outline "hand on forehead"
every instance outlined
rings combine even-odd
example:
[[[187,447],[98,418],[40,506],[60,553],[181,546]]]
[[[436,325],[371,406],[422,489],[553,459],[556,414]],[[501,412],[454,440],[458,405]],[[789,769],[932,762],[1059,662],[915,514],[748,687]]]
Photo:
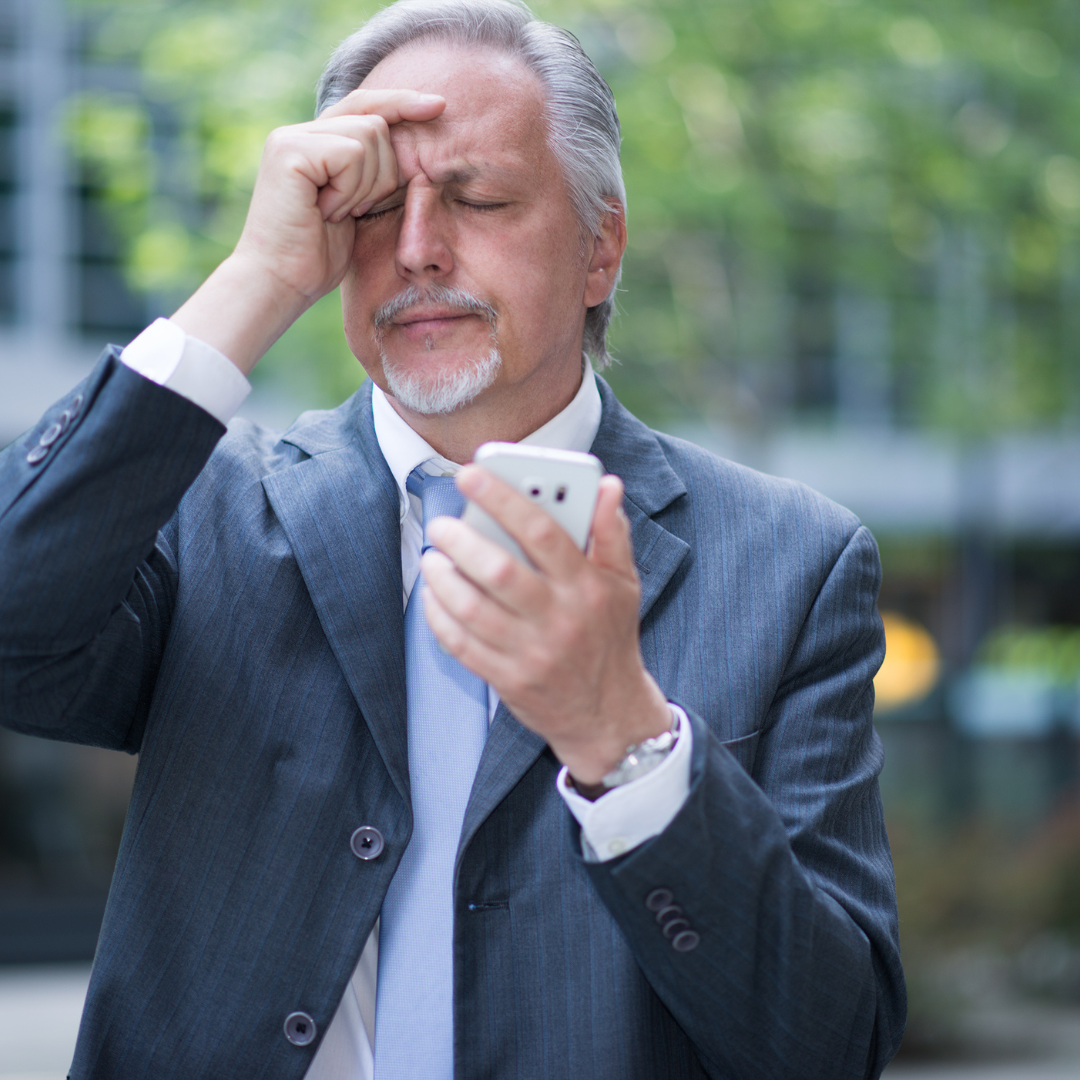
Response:
[[[445,42],[422,42],[397,50],[375,67],[362,84],[362,89],[407,89],[440,95],[446,99],[446,110],[433,121],[394,124],[389,131],[404,183],[424,171],[433,183],[446,183],[489,164],[546,171],[548,151],[544,126],[542,89],[536,77],[517,59],[487,48],[464,47]]]

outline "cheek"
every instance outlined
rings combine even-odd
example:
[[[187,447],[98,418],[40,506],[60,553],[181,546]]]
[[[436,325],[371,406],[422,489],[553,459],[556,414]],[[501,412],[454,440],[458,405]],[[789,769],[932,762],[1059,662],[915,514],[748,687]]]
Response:
[[[351,351],[371,375],[373,365],[378,366],[378,347],[373,333],[372,318],[374,306],[370,301],[371,291],[362,278],[350,270],[340,287],[344,335]]]
[[[569,315],[581,306],[586,280],[586,266],[576,228],[568,235],[562,227],[542,227],[534,232],[527,243],[517,246],[518,257],[514,291],[525,309],[529,311],[534,325],[565,324]]]
[[[360,281],[351,269],[340,285],[344,331],[350,347],[356,356],[361,356],[358,349],[366,335],[364,328],[370,324],[370,314],[365,312],[363,303],[364,291]]]
[[[381,287],[384,277],[394,278],[393,239],[388,230],[373,222],[366,229],[358,231],[351,261],[340,287],[346,331],[350,336],[355,333],[370,337],[372,313],[379,302],[374,298],[382,296],[384,300],[393,292],[393,281],[389,282],[390,293]]]

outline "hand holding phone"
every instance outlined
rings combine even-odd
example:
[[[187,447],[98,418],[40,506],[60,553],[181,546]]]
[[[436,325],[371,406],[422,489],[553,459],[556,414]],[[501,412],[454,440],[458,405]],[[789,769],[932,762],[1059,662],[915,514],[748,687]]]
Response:
[[[582,551],[586,548],[603,470],[599,460],[591,454],[504,442],[488,442],[477,449],[474,461],[519,491],[555,519]],[[526,563],[530,562],[514,539],[488,514],[470,500],[462,516],[464,522]]]
[[[462,521],[431,521],[429,539],[434,547],[421,557],[426,583],[425,612],[429,625],[445,651],[492,686],[518,723],[540,735],[575,779],[591,789],[623,758],[626,748],[671,728],[671,714],[664,695],[644,665],[639,643],[641,588],[635,567],[630,519],[623,510],[624,488],[616,476],[601,477],[601,463],[590,456],[505,443],[481,448],[457,481],[460,491],[477,502],[467,504]],[[490,544],[478,541],[477,530],[520,558],[520,547],[480,508],[480,502],[525,538],[525,547],[536,554],[536,564],[493,554]],[[489,480],[492,473],[521,495],[516,499]],[[565,531],[536,528],[553,518]],[[548,518],[526,508],[530,502]],[[588,556],[574,552],[588,545]]]

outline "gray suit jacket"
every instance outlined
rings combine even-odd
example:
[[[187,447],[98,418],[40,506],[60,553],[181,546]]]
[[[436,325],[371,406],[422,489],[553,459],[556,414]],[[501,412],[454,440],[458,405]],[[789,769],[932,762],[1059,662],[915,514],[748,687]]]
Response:
[[[140,753],[139,766],[71,1075],[76,1078],[302,1078],[318,1045],[295,1047],[282,1034],[285,1015],[303,1009],[326,1031],[411,833],[397,493],[374,436],[368,387],[334,411],[306,414],[283,437],[242,422],[228,433],[200,408],[128,370],[108,351],[89,379],[0,457],[0,719],[14,730]],[[690,798],[665,832],[622,858],[597,865],[581,860],[577,830],[554,788],[558,764],[543,742],[500,707],[478,770],[456,862],[455,1075],[459,1080],[876,1077],[899,1043],[905,1010],[891,864],[877,787],[882,750],[871,725],[872,677],[883,655],[876,545],[852,515],[802,486],[760,475],[645,428],[601,385],[604,417],[593,450],[624,482],[642,588],[642,646],[646,663],[667,695],[687,708],[695,732]],[[645,901],[658,888],[669,889],[701,943],[678,953]],[[371,862],[353,857],[348,838],[365,823],[382,830],[386,851]],[[59,418],[61,437],[35,454],[43,433]]]

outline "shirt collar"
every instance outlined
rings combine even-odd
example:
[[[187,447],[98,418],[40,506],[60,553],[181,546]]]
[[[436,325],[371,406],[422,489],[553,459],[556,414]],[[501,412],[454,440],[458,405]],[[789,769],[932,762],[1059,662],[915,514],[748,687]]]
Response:
[[[452,475],[462,467],[438,454],[397,412],[379,387],[373,385],[372,394],[373,423],[380,449],[399,489],[399,510],[402,520],[408,512],[409,502],[405,486],[406,478],[417,466],[425,466],[425,471],[440,475]],[[520,441],[525,444],[564,450],[587,452],[593,444],[601,422],[602,404],[592,366],[586,361],[580,387],[571,402],[552,419]]]

